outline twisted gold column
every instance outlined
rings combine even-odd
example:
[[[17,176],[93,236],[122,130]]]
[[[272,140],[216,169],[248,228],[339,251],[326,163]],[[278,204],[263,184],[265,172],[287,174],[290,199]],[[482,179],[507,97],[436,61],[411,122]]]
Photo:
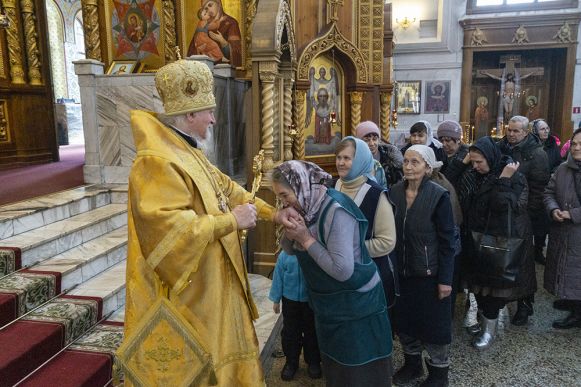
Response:
[[[82,0],[82,9],[85,43],[86,59],[94,59],[102,62],[102,56],[100,42],[98,8],[98,0]]]
[[[263,172],[266,172],[272,169],[274,165],[273,157],[274,151],[274,86],[275,74],[272,72],[260,72],[261,88],[261,148],[265,151],[265,155],[262,167]]]
[[[7,34],[7,40],[10,68],[11,82],[14,84],[25,84],[23,65],[21,44],[18,33],[19,29],[19,19],[16,12],[16,0],[1,0],[6,14],[10,20],[10,25],[6,32]]]
[[[360,123],[361,117],[361,106],[363,97],[363,93],[355,91],[349,93],[351,105],[351,132],[353,136],[356,136],[356,132],[355,127]]]
[[[288,77],[293,75],[289,72],[285,72],[283,96],[283,111],[284,133],[284,161],[291,160],[293,159],[292,143],[292,139],[290,135],[291,127],[293,123],[292,114],[292,95],[293,79]]]
[[[27,53],[28,69],[28,74],[30,85],[42,85],[41,65],[40,58],[40,52],[38,48],[38,39],[37,41],[38,34],[35,21],[36,17],[34,7],[34,2],[31,0],[20,0],[21,11],[23,16],[24,32]]]
[[[304,123],[306,119],[306,109],[305,105],[306,97],[306,90],[296,90],[295,93],[295,105],[297,113],[296,112],[295,118],[298,122],[295,122],[297,133],[293,145],[293,150],[295,159],[305,159],[305,138]]]
[[[390,121],[389,123],[390,115],[391,93],[382,92],[380,95],[380,119],[381,137],[387,141],[391,140],[390,139]]]
[[[175,48],[177,44],[175,22],[175,8],[173,0],[162,0],[163,16],[163,26],[165,38],[164,44],[165,58],[166,62],[176,61],[176,55]]]

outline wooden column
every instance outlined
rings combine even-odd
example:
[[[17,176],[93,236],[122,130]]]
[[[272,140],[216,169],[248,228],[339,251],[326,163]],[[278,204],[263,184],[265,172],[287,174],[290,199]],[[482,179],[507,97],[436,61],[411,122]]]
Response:
[[[94,59],[102,62],[102,55],[100,41],[99,25],[98,6],[98,0],[82,0],[82,10],[84,31],[85,43],[85,50],[87,59]]]
[[[390,139],[390,123],[389,121],[390,115],[391,93],[386,92],[382,92],[380,95],[380,122],[381,138],[387,141],[391,140]]]
[[[265,155],[263,165],[263,172],[268,172],[273,168],[274,164],[273,158],[274,152],[274,91],[277,63],[275,62],[260,62],[259,70],[261,93],[261,148],[265,151]]]
[[[39,35],[36,24],[36,18],[33,0],[20,0],[21,11],[23,16],[24,32],[27,56],[29,84],[34,85],[43,85],[41,71],[40,52],[38,46],[38,40],[37,38]]]
[[[305,139],[304,124],[306,117],[305,101],[306,101],[306,90],[295,90],[295,105],[297,113],[295,115],[297,122],[295,122],[297,133],[295,140],[293,144],[293,151],[295,159],[305,159]]]
[[[354,137],[356,134],[356,126],[360,123],[361,119],[361,106],[363,98],[363,92],[354,91],[349,93],[351,105],[351,132]]]
[[[293,141],[290,135],[291,127],[293,123],[292,110],[292,91],[294,83],[293,74],[292,70],[289,68],[281,71],[283,78],[283,117],[284,133],[283,142],[284,146],[283,157],[283,161],[291,160],[293,157],[292,145]]]
[[[10,23],[9,27],[6,31],[9,57],[11,80],[12,84],[25,84],[23,65],[22,50],[21,42],[19,36],[20,24],[16,9],[16,0],[3,0],[2,2],[6,15],[10,18]]]

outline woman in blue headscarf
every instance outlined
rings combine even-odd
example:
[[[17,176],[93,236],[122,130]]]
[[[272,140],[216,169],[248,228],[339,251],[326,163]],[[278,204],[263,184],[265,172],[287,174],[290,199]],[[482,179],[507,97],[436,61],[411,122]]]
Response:
[[[396,241],[396,234],[393,205],[389,202],[387,191],[376,182],[373,174],[374,164],[374,158],[369,148],[365,142],[352,136],[347,136],[336,146],[336,165],[340,179],[336,183],[335,189],[344,193],[351,198],[363,213],[368,221],[369,226],[365,238],[365,244],[370,256],[378,267],[383,284],[387,303],[390,308],[395,304],[397,289],[396,277],[393,262],[389,255],[395,247]]]

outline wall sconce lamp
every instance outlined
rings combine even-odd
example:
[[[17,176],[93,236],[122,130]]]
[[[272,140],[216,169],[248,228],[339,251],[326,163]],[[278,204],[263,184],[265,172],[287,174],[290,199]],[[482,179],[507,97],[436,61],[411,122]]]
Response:
[[[411,19],[406,16],[402,19],[400,19],[396,18],[396,23],[404,30],[410,27],[416,20],[416,18]]]

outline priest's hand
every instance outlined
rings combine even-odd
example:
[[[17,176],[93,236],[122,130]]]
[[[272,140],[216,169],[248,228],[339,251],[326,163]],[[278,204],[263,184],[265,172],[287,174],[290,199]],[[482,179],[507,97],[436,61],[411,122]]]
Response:
[[[298,222],[302,221],[302,218],[298,212],[292,207],[288,207],[278,210],[277,211],[274,217],[274,222],[281,225],[286,228],[294,228],[294,223],[291,222],[291,218]]]
[[[256,208],[254,204],[246,203],[247,204],[238,205],[232,209],[232,213],[236,220],[238,229],[241,230],[253,228],[256,226],[257,216],[257,212]]]

